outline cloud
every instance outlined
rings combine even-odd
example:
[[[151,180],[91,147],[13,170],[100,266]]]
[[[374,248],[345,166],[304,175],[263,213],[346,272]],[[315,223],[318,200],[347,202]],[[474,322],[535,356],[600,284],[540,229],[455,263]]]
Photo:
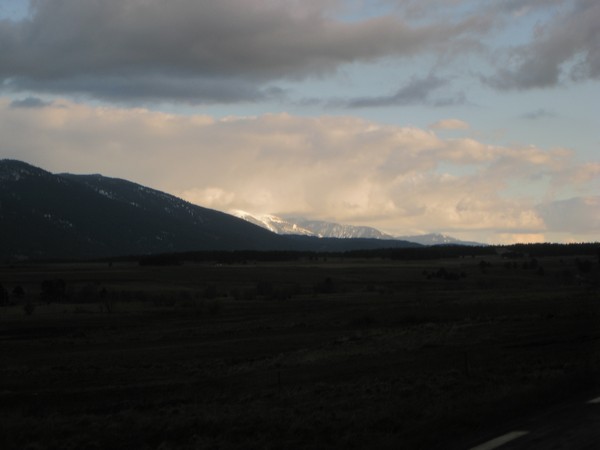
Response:
[[[339,102],[345,106],[351,108],[402,106],[417,104],[429,104],[433,106],[448,106],[465,103],[465,99],[462,93],[449,95],[436,96],[436,93],[442,88],[449,84],[449,80],[431,74],[422,78],[414,77],[406,84],[393,94],[385,96],[359,97]]]
[[[556,117],[556,113],[543,108],[538,108],[538,109],[531,111],[530,111],[526,113],[521,116],[522,118],[530,120],[536,120],[540,119]]]
[[[541,243],[548,242],[546,235],[538,233],[499,233],[497,236],[498,242],[502,243],[506,245],[516,244],[520,244]]]
[[[381,15],[373,16],[373,5],[349,0],[253,0],[171,0],[108,0],[89,2],[74,0],[31,0],[30,14],[25,17],[0,21],[0,90],[11,93],[31,92],[76,97],[86,96],[111,102],[141,105],[166,101],[193,104],[248,102],[261,102],[286,98],[276,85],[335,75],[343,66],[372,64],[393,59],[403,59],[411,63],[417,58],[425,58],[436,71],[434,76],[416,77],[393,93],[340,100],[343,105],[354,108],[422,104],[438,107],[464,104],[467,96],[462,91],[448,92],[448,77],[440,73],[464,74],[465,55],[474,56],[478,68],[487,63],[488,73],[479,79],[497,89],[524,89],[553,86],[565,79],[580,81],[600,78],[599,34],[598,30],[599,6],[595,0],[510,0],[486,3],[473,0],[384,0]],[[501,47],[492,52],[494,36],[509,26],[510,22],[537,10],[552,15],[525,45],[508,49]],[[485,55],[493,55],[493,60],[484,61]],[[352,8],[360,12],[351,15]]]
[[[229,205],[234,204],[235,198],[235,193],[226,191],[217,187],[208,187],[206,188],[194,188],[181,192],[180,196],[184,198],[188,201],[209,208],[216,208],[225,209]]]
[[[238,209],[279,214],[295,214],[353,224],[375,226],[392,233],[409,234],[414,230],[442,231],[491,240],[498,234],[540,234],[565,229],[557,221],[560,215],[536,206],[557,200],[575,187],[584,197],[594,196],[599,169],[594,163],[578,164],[570,151],[525,147],[494,146],[474,139],[444,139],[431,130],[382,124],[354,117],[300,117],[282,113],[248,117],[231,117],[218,120],[206,115],[185,116],[161,113],[139,108],[96,107],[60,100],[44,108],[12,108],[8,99],[0,100],[0,135],[4,136],[0,149],[1,156],[25,160],[55,172],[98,173],[132,180],[220,210]],[[570,210],[574,230],[589,230],[590,214],[583,207]]]
[[[458,119],[444,119],[429,125],[429,129],[438,130],[462,130],[469,129],[469,125],[468,123]]]
[[[514,17],[519,17],[530,13],[536,10],[542,9],[546,10],[553,7],[563,5],[572,0],[499,0],[488,6],[493,11],[507,13]]]
[[[462,14],[466,11],[502,13],[507,13],[513,15],[522,15],[537,9],[547,9],[549,6],[560,5],[569,0],[497,0],[493,2],[481,2],[478,0],[386,0],[387,3],[394,5],[403,13],[411,17],[419,18],[435,16],[448,16],[448,13],[459,9]]]
[[[494,75],[481,77],[483,81],[500,90],[541,88],[552,87],[570,80],[575,81],[596,80],[600,79],[600,29],[597,25],[600,21],[600,3],[595,0],[573,0],[567,10],[561,10],[548,21],[538,26],[531,41],[524,45],[512,48],[502,62],[503,66]]]
[[[30,78],[25,79],[11,80],[5,83],[5,89],[14,92],[18,92],[22,90],[55,94],[67,93],[85,95],[91,93],[97,98],[106,101],[117,103],[126,103],[147,104],[167,100],[187,104],[200,104],[246,102],[252,102],[276,99],[284,93],[274,88],[261,88],[253,83],[242,80],[233,80],[221,78],[210,79],[178,76],[173,77],[165,74],[149,73],[135,76],[106,76],[102,77],[90,76],[76,76],[65,78],[38,80]]]
[[[52,101],[46,101],[36,97],[27,97],[20,100],[13,100],[10,104],[10,108],[41,108],[46,107],[52,105]]]
[[[538,207],[539,214],[544,220],[548,228],[554,231],[592,235],[597,240],[600,235],[600,196],[590,196],[586,197],[578,197],[545,203]]]
[[[64,93],[82,93],[99,98],[142,98],[200,102],[232,101],[235,97],[247,102],[260,99],[267,84],[280,79],[298,79],[332,73],[343,64],[373,61],[386,56],[403,57],[425,52],[438,52],[457,39],[470,34],[473,30],[461,23],[442,23],[412,26],[400,18],[392,15],[350,21],[339,19],[341,2],[335,1],[254,0],[250,3],[244,0],[174,0],[167,2],[156,0],[107,0],[92,2],[73,0],[38,0],[33,2],[31,15],[21,21],[0,21],[0,79],[8,89],[15,91],[34,89],[39,92]]]

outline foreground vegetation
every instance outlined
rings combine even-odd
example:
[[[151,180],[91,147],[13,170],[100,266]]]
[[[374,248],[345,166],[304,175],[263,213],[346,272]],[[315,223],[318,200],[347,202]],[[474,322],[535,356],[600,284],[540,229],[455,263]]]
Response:
[[[248,255],[238,261],[178,261],[177,265],[138,264],[134,261],[8,265],[0,268],[3,305],[0,309],[0,449],[97,449],[130,447],[138,449],[253,448],[452,448],[496,421],[524,414],[581,390],[594,388],[600,369],[600,267],[596,254],[533,255],[525,251],[496,254],[455,255],[442,259],[391,258],[387,255],[356,254],[352,256],[305,254],[288,261],[255,261]]]

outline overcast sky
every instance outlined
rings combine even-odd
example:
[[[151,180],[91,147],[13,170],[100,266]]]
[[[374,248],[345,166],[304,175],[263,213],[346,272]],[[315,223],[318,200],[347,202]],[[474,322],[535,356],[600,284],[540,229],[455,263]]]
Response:
[[[291,215],[369,226],[399,235],[438,232],[487,243],[600,241],[600,0],[273,0],[1,0],[0,13],[0,158],[20,159],[54,172],[97,173],[131,180],[215,209]]]

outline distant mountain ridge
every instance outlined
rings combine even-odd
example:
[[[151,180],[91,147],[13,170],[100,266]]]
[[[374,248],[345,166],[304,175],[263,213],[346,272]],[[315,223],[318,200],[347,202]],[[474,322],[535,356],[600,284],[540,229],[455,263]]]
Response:
[[[417,244],[400,241],[389,241],[370,239],[343,240],[339,239],[320,239],[308,236],[303,239],[280,235],[231,215],[192,204],[174,196],[125,180],[97,175],[54,174],[20,161],[4,159],[0,161],[0,259],[13,259],[91,258],[199,251],[266,250],[340,251],[392,247],[411,247]]]
[[[396,236],[384,233],[372,227],[347,225],[331,222],[305,219],[301,217],[281,217],[270,214],[259,215],[235,209],[232,214],[249,222],[267,229],[281,235],[295,235],[312,236],[323,238],[356,239],[356,238],[409,241],[422,245],[461,245],[478,246],[483,244],[460,240],[444,234],[434,233],[420,235]]]
[[[428,246],[441,245],[451,245],[474,246],[483,246],[487,245],[482,243],[471,241],[464,241],[445,234],[437,233],[430,233],[426,234],[420,235],[403,236],[399,236],[395,239],[405,240]]]

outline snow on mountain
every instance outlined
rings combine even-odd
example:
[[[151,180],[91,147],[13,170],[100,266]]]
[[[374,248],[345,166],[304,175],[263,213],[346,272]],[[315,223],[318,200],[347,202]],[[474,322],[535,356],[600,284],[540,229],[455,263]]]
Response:
[[[310,230],[305,228],[294,222],[277,216],[266,214],[253,214],[240,210],[232,210],[230,214],[254,224],[260,226],[278,234],[288,234],[312,236],[316,236],[317,234]]]
[[[321,237],[346,238],[394,239],[394,237],[385,234],[371,227],[366,227],[354,226],[322,221],[308,220],[303,218],[293,217],[285,218],[268,214],[253,214],[239,210],[229,212],[233,215],[274,232],[278,234],[289,234]]]
[[[27,177],[50,177],[53,175],[43,170],[35,168],[21,161],[9,159],[0,159],[0,181],[18,181]]]
[[[279,234],[290,234],[334,238],[361,238],[395,240],[404,240],[424,245],[481,245],[477,243],[461,241],[448,235],[435,233],[409,236],[393,236],[382,232],[372,227],[347,225],[324,221],[310,220],[300,217],[289,217],[285,218],[269,214],[254,214],[240,210],[235,210],[229,212],[235,216]]]
[[[349,238],[389,239],[395,239],[395,237],[383,233],[373,227],[346,225],[323,221],[307,220],[303,218],[289,218],[288,220],[296,224],[300,227],[311,231],[315,236],[322,237]]]

